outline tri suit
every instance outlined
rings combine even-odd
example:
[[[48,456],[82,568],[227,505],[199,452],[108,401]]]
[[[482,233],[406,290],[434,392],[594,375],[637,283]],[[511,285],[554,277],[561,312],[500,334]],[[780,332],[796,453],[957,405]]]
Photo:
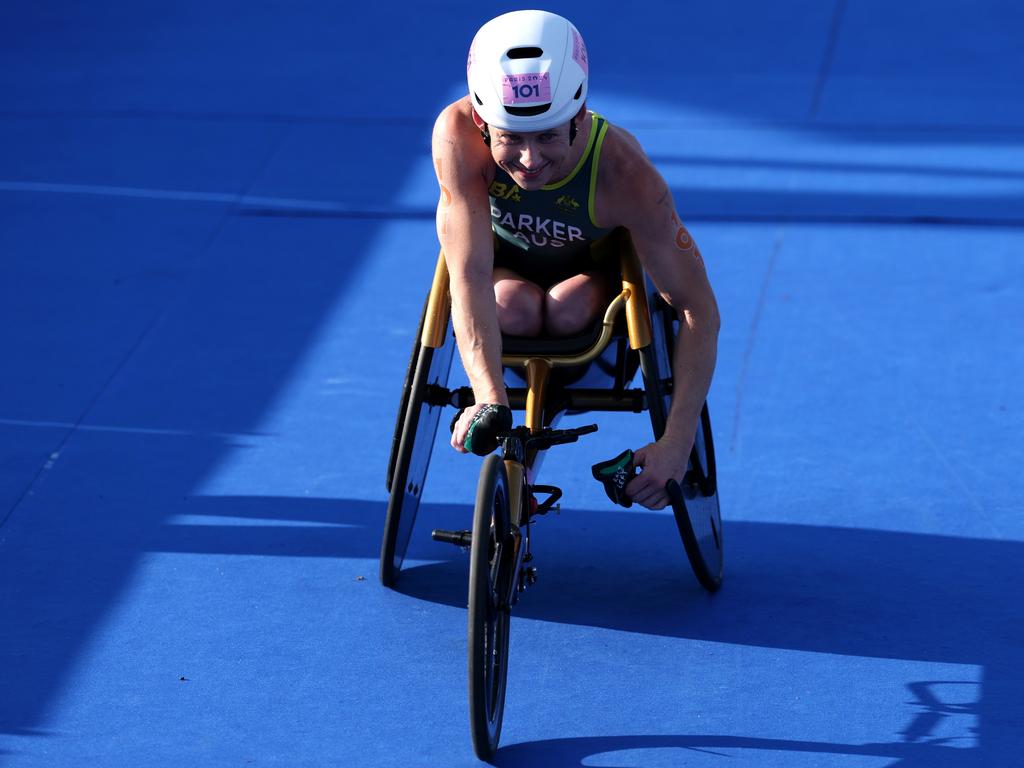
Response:
[[[613,229],[601,227],[594,222],[594,202],[601,149],[608,127],[607,120],[594,113],[589,113],[591,124],[587,145],[578,163],[566,178],[535,191],[524,191],[498,166],[489,193],[492,227],[495,233],[495,266],[507,268],[544,288],[584,272],[617,268],[595,245]]]

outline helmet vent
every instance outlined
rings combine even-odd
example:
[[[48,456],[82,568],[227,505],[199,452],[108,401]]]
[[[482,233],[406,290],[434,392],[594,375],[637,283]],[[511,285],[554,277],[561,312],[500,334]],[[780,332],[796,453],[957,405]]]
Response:
[[[480,98],[478,94],[474,91],[473,95],[478,105],[483,106],[483,102]]]
[[[543,50],[538,47],[519,47],[508,50],[506,55],[510,59],[527,59],[540,58],[543,54]]]
[[[581,97],[582,91],[582,83],[581,83],[575,94],[573,98],[573,100],[577,100]]]
[[[551,104],[541,104],[543,105],[520,107],[505,106],[505,110],[510,114],[516,116],[521,116],[525,117],[538,115],[547,112],[550,108]]]

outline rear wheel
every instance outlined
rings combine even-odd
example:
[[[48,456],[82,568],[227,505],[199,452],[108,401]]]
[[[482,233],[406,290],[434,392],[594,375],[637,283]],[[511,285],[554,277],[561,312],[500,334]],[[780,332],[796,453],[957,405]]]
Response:
[[[723,547],[720,508],[718,496],[714,449],[709,412],[706,402],[701,413],[693,447],[681,487],[670,481],[668,489],[677,525],[694,574],[703,587],[712,593],[721,586],[723,575]],[[652,343],[641,351],[641,365],[655,440],[660,438],[664,431],[671,402],[673,368],[672,363],[678,326],[677,314],[655,293],[649,302],[652,308]]]
[[[507,474],[502,459],[495,453],[485,459],[480,477],[474,515],[470,561],[468,608],[468,665],[470,714],[472,739],[476,756],[487,761],[497,748],[501,729],[506,690],[510,619],[510,599],[514,574],[515,556],[511,530]]]
[[[677,525],[695,575],[700,583],[711,593],[720,589],[723,577],[723,547],[720,509],[715,472],[709,413],[705,403],[687,470],[681,487],[672,481],[668,489]]]
[[[420,353],[422,333],[426,308],[425,304],[416,334],[413,340],[412,348],[403,386],[399,407],[396,413],[395,425],[386,476],[386,489],[390,492],[405,423],[410,394],[412,388]]]
[[[403,563],[417,514],[439,422],[447,402],[445,394],[455,346],[450,324],[445,329],[444,342],[439,348],[423,347],[418,331],[414,344],[399,409],[388,472],[387,485],[390,494],[380,558],[380,581],[387,587],[395,585]]]

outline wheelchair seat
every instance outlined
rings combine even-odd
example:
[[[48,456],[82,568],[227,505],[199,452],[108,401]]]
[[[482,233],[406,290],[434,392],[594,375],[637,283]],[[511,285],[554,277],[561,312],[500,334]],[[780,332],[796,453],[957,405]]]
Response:
[[[599,316],[595,318],[591,325],[585,330],[571,336],[561,337],[540,336],[529,337],[502,335],[502,349],[503,355],[516,356],[575,356],[583,353],[597,342],[603,327],[603,318]]]

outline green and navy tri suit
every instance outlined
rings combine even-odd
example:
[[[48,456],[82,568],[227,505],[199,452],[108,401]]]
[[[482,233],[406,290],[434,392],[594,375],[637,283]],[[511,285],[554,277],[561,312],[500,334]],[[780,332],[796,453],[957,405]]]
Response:
[[[577,165],[566,178],[535,191],[525,191],[499,166],[489,190],[492,226],[496,236],[495,265],[505,267],[543,286],[548,286],[586,271],[605,268],[591,248],[594,242],[611,232],[612,228],[599,227],[594,220],[594,203],[599,159],[608,124],[603,117],[590,112],[592,122],[587,144]]]

